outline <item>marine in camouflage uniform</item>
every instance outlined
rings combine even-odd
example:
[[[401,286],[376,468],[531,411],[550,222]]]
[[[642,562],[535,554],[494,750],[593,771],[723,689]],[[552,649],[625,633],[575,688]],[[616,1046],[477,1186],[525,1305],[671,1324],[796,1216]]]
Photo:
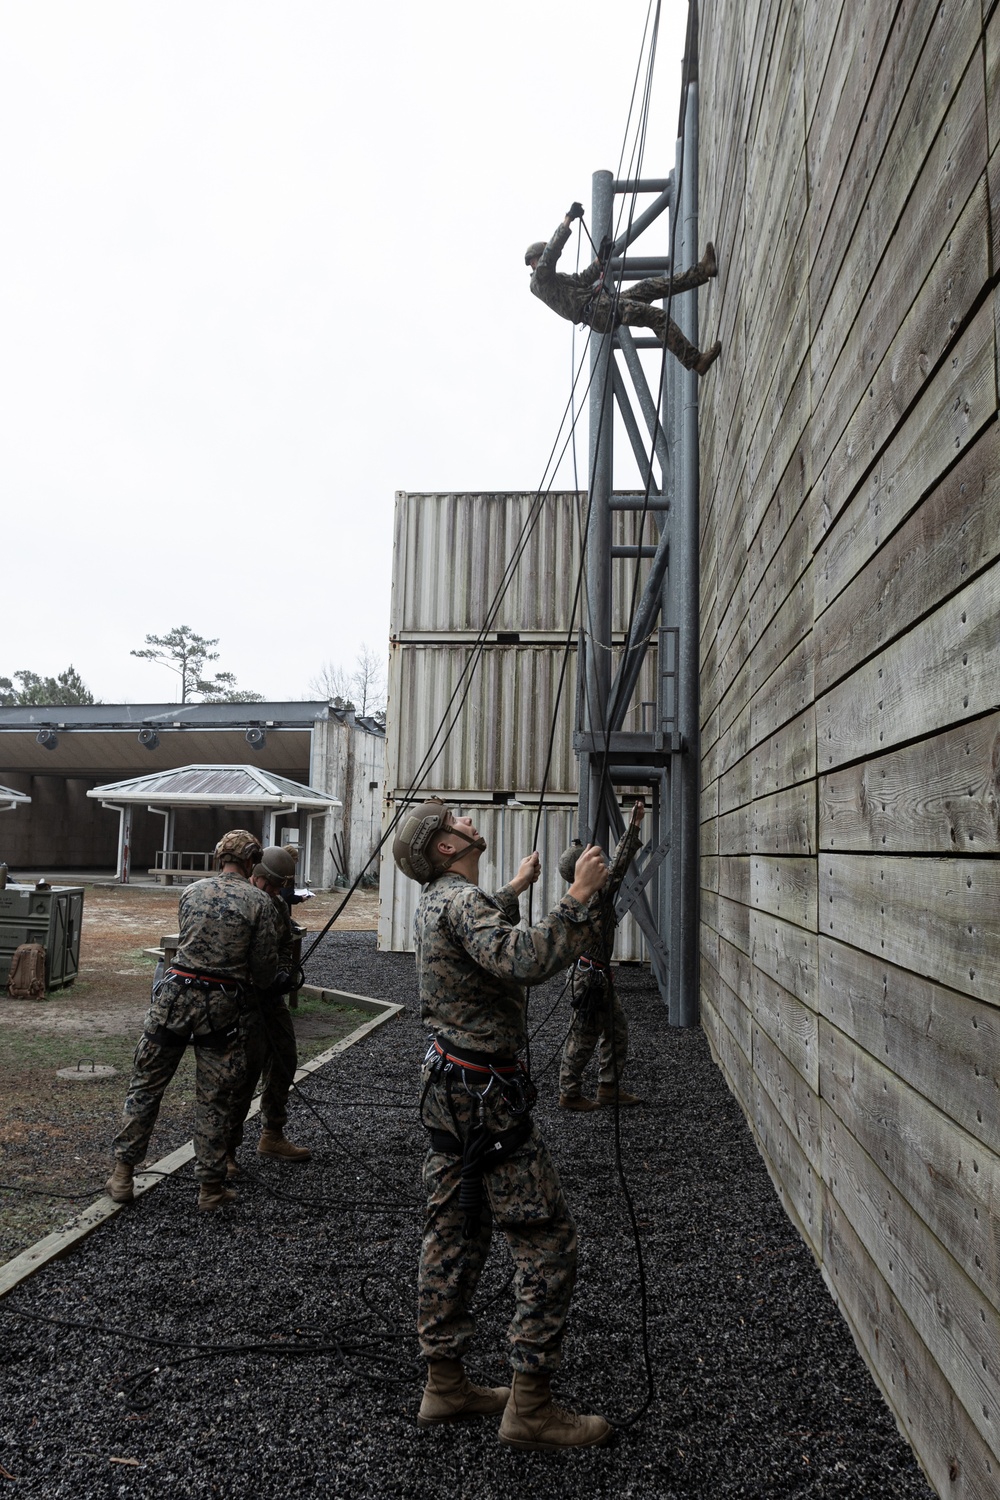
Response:
[[[613,295],[614,284],[606,285],[605,264],[599,257],[577,274],[560,272],[555,269],[571,231],[568,214],[545,246],[530,246],[525,261],[534,265],[529,285],[532,293],[559,315],[574,323],[588,325],[601,334],[610,332],[620,324],[651,329],[655,335],[687,369],[707,368],[718,349],[703,356],[662,309],[652,303],[697,288],[718,273],[714,250],[710,244],[702,261],[672,277],[654,277],[618,288],[617,301]],[[541,250],[536,258],[531,252]]]
[[[243,1139],[245,1121],[258,1083],[262,1082],[261,1117],[263,1132],[282,1136],[288,1116],[288,1098],[298,1065],[294,1026],[285,993],[274,993],[273,985],[269,991],[253,991],[243,1017],[246,1070],[235,1092],[228,1142],[229,1156],[233,1156]],[[279,975],[290,973],[294,966],[293,933],[289,909],[281,898],[268,893],[279,934],[277,965]],[[302,1148],[293,1148],[300,1160],[308,1159],[309,1153]]]
[[[112,1146],[116,1162],[131,1168],[144,1159],[164,1092],[177,1069],[189,1039],[194,1046],[196,1062],[195,1177],[203,1184],[225,1183],[227,1135],[234,1097],[247,1067],[240,1027],[251,986],[270,986],[276,974],[280,934],[271,900],[235,870],[226,870],[189,885],[179,900],[180,940],[175,959],[154,991],[134,1059],[133,1073],[123,1111],[123,1124]]]
[[[516,1306],[509,1333],[514,1370],[556,1369],[576,1270],[577,1232],[554,1166],[535,1124],[527,1140],[508,1160],[485,1174],[486,1203],[475,1238],[463,1240],[465,1213],[458,1203],[462,1158],[430,1149],[424,1167],[427,1213],[418,1280],[418,1331],[423,1354],[429,1358],[461,1358],[475,1330],[470,1306],[491,1241],[494,1220],[504,1234],[514,1263]],[[444,1049],[459,1056],[491,1057],[499,1064],[515,1059],[526,1046],[524,983],[543,983],[595,942],[594,913],[567,895],[539,924],[521,930],[518,898],[507,885],[491,897],[459,875],[448,871],[431,882],[420,899],[414,923],[422,1018]],[[488,1080],[455,1068],[450,1088],[442,1069],[426,1063],[422,1078],[424,1125],[466,1138],[476,1109],[475,1089]],[[487,1130],[496,1136],[517,1123],[503,1092],[494,1086],[483,1100]]]
[[[607,970],[613,953],[614,937],[613,903],[626,872],[642,842],[638,819],[633,815],[612,856],[608,881],[603,894],[603,930],[599,947],[577,960],[571,980],[572,1019],[562,1052],[559,1078],[560,1106],[567,1108],[589,1108],[592,1104],[581,1095],[584,1071],[600,1042],[598,1102],[612,1103],[617,1093],[621,1103],[638,1103],[634,1095],[619,1093],[618,1086],[626,1064],[628,1047],[628,1024],[625,1012]]]

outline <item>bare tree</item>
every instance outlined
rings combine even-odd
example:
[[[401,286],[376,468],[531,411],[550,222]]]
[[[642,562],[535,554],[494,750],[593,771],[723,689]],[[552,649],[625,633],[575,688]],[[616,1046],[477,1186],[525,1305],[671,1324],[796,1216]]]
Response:
[[[352,671],[330,661],[324,663],[319,672],[309,680],[310,689],[326,699],[339,709],[353,711],[363,717],[371,717],[380,723],[384,722],[386,699],[386,674],[384,661],[366,643],[362,643]]]

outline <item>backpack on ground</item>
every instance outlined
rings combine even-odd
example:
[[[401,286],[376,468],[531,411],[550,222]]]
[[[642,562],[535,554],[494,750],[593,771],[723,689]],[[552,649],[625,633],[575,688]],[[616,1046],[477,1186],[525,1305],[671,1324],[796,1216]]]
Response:
[[[7,985],[8,994],[13,999],[36,999],[44,997],[46,990],[46,958],[44,946],[35,942],[18,945],[14,953]]]

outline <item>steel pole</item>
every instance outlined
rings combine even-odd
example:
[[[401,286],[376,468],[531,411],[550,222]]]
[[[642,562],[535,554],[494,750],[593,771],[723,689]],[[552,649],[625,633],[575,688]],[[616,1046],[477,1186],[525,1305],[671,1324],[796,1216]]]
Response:
[[[584,723],[597,738],[606,732],[612,661],[611,511],[610,504],[613,487],[613,423],[614,403],[611,373],[614,334],[594,332],[591,337],[591,378],[589,402],[589,466],[590,486],[586,542],[587,632],[589,636]],[[592,180],[591,234],[596,244],[611,231],[614,199],[612,172],[596,171]],[[593,841],[608,845],[608,819],[600,789],[600,755],[591,755],[586,780],[588,811],[586,820]],[[585,788],[585,777],[581,774],[581,798]]]

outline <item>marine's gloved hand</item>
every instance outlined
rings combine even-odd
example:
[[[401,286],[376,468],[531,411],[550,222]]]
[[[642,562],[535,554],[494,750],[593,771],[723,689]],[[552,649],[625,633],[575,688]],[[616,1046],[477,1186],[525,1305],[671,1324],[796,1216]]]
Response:
[[[279,970],[270,986],[257,991],[261,998],[270,1001],[279,999],[292,989],[292,976],[288,970]]]
[[[571,220],[578,219],[582,219],[584,215],[584,208],[581,202],[574,201],[567,212],[567,218]]]
[[[606,264],[611,257],[614,246],[614,242],[610,235],[605,235],[602,239],[598,252],[598,258],[602,264]]]

